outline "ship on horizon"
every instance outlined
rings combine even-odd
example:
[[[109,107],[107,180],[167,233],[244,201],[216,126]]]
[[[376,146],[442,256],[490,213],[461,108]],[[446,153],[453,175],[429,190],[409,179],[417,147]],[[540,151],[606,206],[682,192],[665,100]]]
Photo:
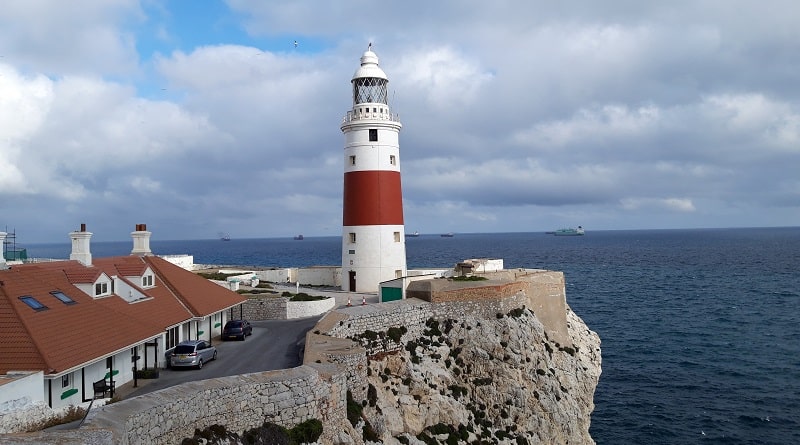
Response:
[[[551,234],[557,236],[584,236],[585,232],[581,225],[576,228],[564,228],[556,230],[557,231],[546,232],[546,234]]]

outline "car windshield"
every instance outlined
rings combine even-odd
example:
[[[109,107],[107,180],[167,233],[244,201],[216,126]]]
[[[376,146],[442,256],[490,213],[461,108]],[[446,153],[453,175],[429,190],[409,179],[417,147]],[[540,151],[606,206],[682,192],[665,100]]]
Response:
[[[194,351],[194,346],[188,345],[179,345],[175,347],[174,352],[176,354],[184,354],[193,353]]]
[[[232,328],[236,328],[241,327],[242,323],[241,321],[236,321],[234,322],[229,322],[227,326],[227,327]]]

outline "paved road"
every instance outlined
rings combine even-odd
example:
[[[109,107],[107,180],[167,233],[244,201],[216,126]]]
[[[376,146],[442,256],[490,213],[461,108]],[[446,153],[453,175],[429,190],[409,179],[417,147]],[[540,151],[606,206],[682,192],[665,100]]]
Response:
[[[126,399],[186,382],[226,376],[280,369],[292,368],[302,364],[303,346],[306,334],[317,322],[322,317],[310,317],[305,319],[253,321],[253,334],[244,341],[215,341],[214,345],[218,348],[218,359],[207,363],[200,369],[191,368],[181,369],[161,369],[159,378],[145,381],[139,380],[142,385],[125,396]]]

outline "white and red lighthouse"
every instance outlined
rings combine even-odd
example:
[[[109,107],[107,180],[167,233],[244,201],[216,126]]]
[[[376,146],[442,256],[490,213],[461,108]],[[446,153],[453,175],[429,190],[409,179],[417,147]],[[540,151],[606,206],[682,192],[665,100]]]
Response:
[[[406,260],[399,149],[399,132],[402,126],[397,116],[390,112],[388,101],[388,78],[379,66],[377,54],[372,52],[371,44],[361,57],[361,63],[352,78],[353,105],[344,118],[341,129],[345,137],[344,158],[343,228],[342,251],[342,288],[349,291],[370,292],[377,291],[380,282],[402,277],[406,275]]]

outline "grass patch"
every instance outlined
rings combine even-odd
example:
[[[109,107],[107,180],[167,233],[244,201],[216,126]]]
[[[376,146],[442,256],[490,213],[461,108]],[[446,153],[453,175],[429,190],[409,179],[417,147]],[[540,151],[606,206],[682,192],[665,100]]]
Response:
[[[465,281],[469,282],[476,281],[483,281],[488,280],[488,278],[481,276],[471,275],[473,276],[463,276],[453,277],[452,280],[455,281]]]

